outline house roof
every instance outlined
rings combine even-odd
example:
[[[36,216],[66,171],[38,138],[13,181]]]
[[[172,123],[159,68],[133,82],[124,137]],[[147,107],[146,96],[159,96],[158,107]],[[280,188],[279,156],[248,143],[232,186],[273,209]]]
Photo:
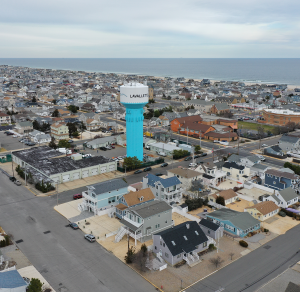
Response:
[[[255,163],[258,161],[260,161],[260,158],[259,157],[255,155],[251,155],[251,156],[244,157],[247,159]]]
[[[191,115],[193,116],[189,116],[178,118],[175,119],[181,124],[189,123],[193,123],[202,121],[202,118],[198,115]]]
[[[240,162],[241,157],[239,155],[233,154],[229,156],[227,161],[230,162],[237,162],[235,163]]]
[[[219,110],[224,110],[229,109],[229,105],[228,107],[227,103],[216,103],[214,104],[218,111]]]
[[[216,138],[231,138],[236,137],[238,136],[236,132],[226,132],[222,133],[216,132],[210,132],[206,134],[206,136]]]
[[[298,176],[292,173],[287,172],[283,171],[281,171],[274,169],[268,169],[266,172],[266,174],[274,175],[274,176],[287,178],[290,179],[297,179],[298,177]]]
[[[116,179],[112,180],[101,182],[100,183],[88,186],[88,188],[93,188],[93,190],[98,196],[98,194],[102,194],[107,192],[123,188],[128,187],[128,184],[122,179]]]
[[[139,216],[143,218],[147,218],[154,215],[159,214],[161,213],[172,209],[172,207],[164,201],[160,201],[156,200],[155,201],[147,202],[143,204],[133,207],[129,208],[128,210],[139,215]]]
[[[26,282],[24,280],[17,270],[13,270],[9,271],[5,271],[0,273],[0,289],[12,289],[20,287],[27,286]]]
[[[18,122],[18,125],[22,127],[28,127],[32,126],[32,122],[27,121],[25,122]]]
[[[241,165],[236,164],[238,163],[232,162],[225,162],[223,166],[223,167],[228,169],[233,168],[241,170],[245,169],[245,167]]]
[[[216,224],[211,221],[206,219],[202,219],[199,223],[199,225],[205,226],[205,227],[214,231],[215,231],[220,228],[220,226]]]
[[[296,193],[295,194],[295,190],[291,187],[290,187],[288,188],[287,188],[283,190],[279,191],[280,194],[286,202],[287,202],[297,197],[298,197]]]
[[[116,204],[116,208],[120,210],[124,210],[128,208],[127,206],[121,203],[117,205]]]
[[[280,138],[279,142],[283,142],[292,143],[292,144],[297,143],[297,142],[299,139],[299,137],[293,136],[284,135]]]
[[[181,176],[185,178],[193,178],[201,175],[202,174],[198,172],[190,169],[183,168],[177,167],[179,168],[176,168],[168,170],[170,172],[177,175]]]
[[[0,116],[10,116],[8,114],[1,112],[0,111]]]
[[[233,225],[242,230],[245,230],[249,228],[249,227],[253,227],[254,225],[259,224],[259,221],[251,216],[248,212],[240,212],[233,210],[225,208],[222,208],[222,209],[212,212],[207,215],[209,217],[213,217],[223,221],[230,221]]]
[[[272,201],[263,201],[265,202],[261,202],[250,207],[245,208],[248,209],[252,209],[254,208],[263,215],[269,214],[270,213],[280,208]]]
[[[124,195],[123,197],[129,207],[155,199],[155,197],[152,192],[150,188],[146,188],[135,192],[129,192],[129,193]],[[140,199],[143,198],[142,200]]]
[[[173,256],[175,256],[183,252],[187,253],[197,249],[198,244],[199,245],[209,240],[198,224],[194,221],[188,221],[174,227],[155,234],[161,236]]]
[[[146,176],[148,179],[148,185],[152,185],[150,186],[155,187],[155,182],[161,182],[164,188],[170,187],[176,185],[181,184],[180,180],[175,176],[174,177],[166,178],[165,179],[157,176],[150,173]]]
[[[229,190],[224,190],[216,194],[219,196],[225,197],[223,198],[226,200],[239,196],[231,189],[227,189]]]

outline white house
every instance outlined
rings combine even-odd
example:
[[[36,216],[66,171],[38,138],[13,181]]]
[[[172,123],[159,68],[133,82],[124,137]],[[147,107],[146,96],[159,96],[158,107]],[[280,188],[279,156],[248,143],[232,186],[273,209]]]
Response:
[[[272,201],[278,206],[282,208],[286,208],[295,203],[298,202],[298,196],[295,192],[295,190],[291,187],[278,191],[276,190],[274,195],[268,196],[266,195],[262,197],[263,201]]]
[[[39,134],[41,135],[37,135],[33,137],[33,141],[36,143],[49,143],[51,140],[51,136],[48,134]]]

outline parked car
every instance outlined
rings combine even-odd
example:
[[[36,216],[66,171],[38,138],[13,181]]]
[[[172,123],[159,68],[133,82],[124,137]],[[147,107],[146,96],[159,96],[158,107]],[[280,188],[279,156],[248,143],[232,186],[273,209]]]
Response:
[[[154,175],[159,176],[163,176],[163,173],[157,173]]]
[[[262,147],[268,147],[268,145],[266,144],[262,144]]]
[[[184,161],[189,161],[193,159],[191,158],[193,157],[189,156],[185,158]]]
[[[165,167],[168,166],[168,163],[165,163],[161,164],[161,167]]]
[[[151,171],[153,169],[150,167],[146,167],[144,170],[144,172]]]
[[[73,143],[74,141],[70,139],[68,142],[69,143]]]
[[[287,216],[285,212],[281,211],[277,214],[282,217],[286,217]]]
[[[191,163],[190,162],[189,167],[196,167],[197,165],[197,163]]]
[[[76,223],[70,223],[69,226],[73,229],[75,230],[80,228],[79,227]]]
[[[73,195],[73,198],[74,200],[82,198],[82,194],[77,194]]]
[[[200,156],[202,157],[207,156],[207,155],[208,154],[203,152]]]
[[[139,169],[140,170],[136,170],[134,173],[134,174],[138,174],[143,172],[143,171]]]
[[[113,149],[109,146],[106,146],[107,151],[108,150],[110,150]]]
[[[201,157],[201,155],[194,155],[194,159]]]
[[[85,239],[91,242],[95,242],[96,240],[95,236],[91,234],[85,234],[84,237]]]
[[[219,143],[219,141],[218,140],[214,140],[213,143]]]
[[[10,132],[6,133],[8,137],[10,135],[15,135],[13,134],[15,133]]]
[[[26,142],[28,143],[24,143],[28,146],[35,146],[37,144],[33,142]]]
[[[13,138],[17,138],[19,136],[15,134],[14,133]]]
[[[19,180],[15,180],[14,183],[19,186],[21,185],[21,182]]]
[[[112,147],[110,148],[115,149],[115,146],[113,145],[110,146]]]
[[[89,154],[84,154],[83,153],[82,158],[91,158],[92,156],[92,155],[88,153]]]
[[[9,177],[9,179],[13,182],[17,181],[15,180],[17,179],[13,176]]]
[[[104,151],[108,150],[104,147],[100,147],[99,149]]]

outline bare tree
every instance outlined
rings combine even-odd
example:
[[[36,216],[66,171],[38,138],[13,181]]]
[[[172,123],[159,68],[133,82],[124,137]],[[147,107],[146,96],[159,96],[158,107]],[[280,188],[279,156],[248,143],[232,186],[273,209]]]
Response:
[[[218,266],[222,264],[224,261],[220,256],[216,256],[215,258],[212,258],[208,261],[211,261],[209,262],[213,264],[217,267],[216,268],[218,268]]]
[[[235,254],[232,252],[229,254],[231,258],[232,261],[232,259]]]

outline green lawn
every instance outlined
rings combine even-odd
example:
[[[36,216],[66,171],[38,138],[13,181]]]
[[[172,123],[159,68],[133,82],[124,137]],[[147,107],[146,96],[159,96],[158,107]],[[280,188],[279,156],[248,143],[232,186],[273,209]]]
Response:
[[[266,125],[260,123],[256,123],[241,121],[239,121],[238,124],[238,128],[241,129],[257,130],[258,125],[262,126],[264,128],[265,132],[269,131],[274,132],[272,131],[276,128],[274,126]]]

